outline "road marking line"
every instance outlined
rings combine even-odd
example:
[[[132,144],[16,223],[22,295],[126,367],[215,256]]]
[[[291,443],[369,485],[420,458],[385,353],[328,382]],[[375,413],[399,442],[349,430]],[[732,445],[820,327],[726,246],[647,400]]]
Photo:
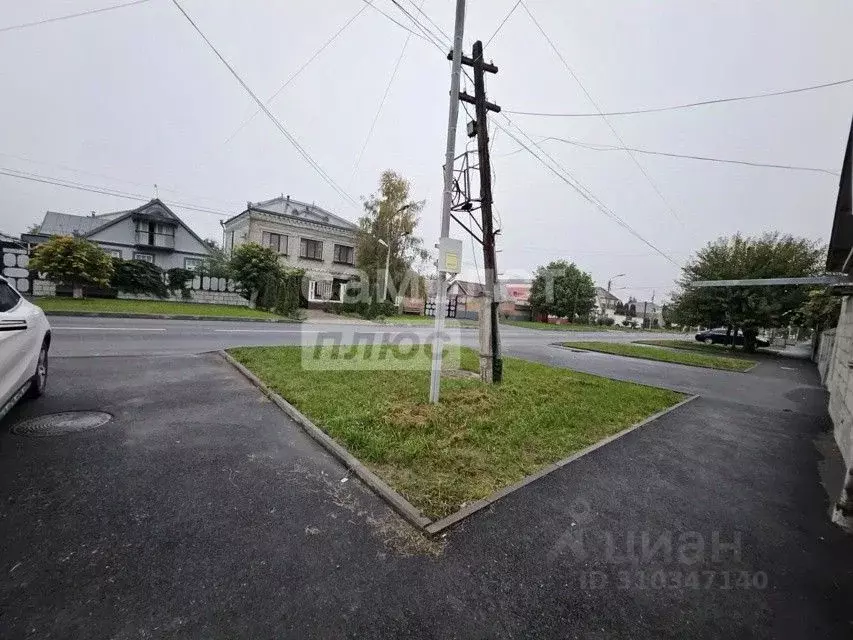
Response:
[[[215,329],[214,332],[237,333],[244,333],[248,332],[251,333],[318,333],[320,330],[303,330],[267,329]]]
[[[166,332],[166,328],[149,328],[115,327],[87,327],[65,326],[61,326],[53,325],[52,329],[72,330],[79,331],[141,331]]]

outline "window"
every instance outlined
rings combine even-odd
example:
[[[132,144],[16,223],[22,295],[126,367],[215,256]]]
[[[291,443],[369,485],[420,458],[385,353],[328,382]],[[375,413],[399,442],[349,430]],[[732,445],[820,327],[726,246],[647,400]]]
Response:
[[[16,307],[20,300],[20,296],[9,284],[4,281],[0,280],[0,312],[4,312],[9,311],[15,307]]]
[[[121,259],[122,257],[122,253],[120,249],[105,249],[105,252],[112,257]]]
[[[287,254],[287,246],[288,236],[264,231],[262,234],[262,245],[268,247],[281,254]]]
[[[334,247],[334,254],[333,258],[334,262],[351,265],[354,265],[354,248],[350,246],[335,244]]]
[[[194,271],[201,267],[204,261],[200,258],[193,258],[185,257],[184,260],[184,269]]]
[[[134,260],[138,260],[154,264],[154,258],[153,254],[134,252],[133,257]]]
[[[300,257],[303,258],[315,260],[323,260],[323,244],[321,241],[313,240],[305,238],[301,238],[300,247]]]

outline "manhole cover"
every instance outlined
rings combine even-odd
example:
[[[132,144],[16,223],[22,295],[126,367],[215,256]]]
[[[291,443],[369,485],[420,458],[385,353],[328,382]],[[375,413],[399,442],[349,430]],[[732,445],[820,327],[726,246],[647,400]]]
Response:
[[[12,433],[25,436],[40,437],[54,436],[80,432],[92,429],[104,425],[113,418],[110,414],[103,412],[81,411],[72,411],[41,416],[20,422],[11,428]]]

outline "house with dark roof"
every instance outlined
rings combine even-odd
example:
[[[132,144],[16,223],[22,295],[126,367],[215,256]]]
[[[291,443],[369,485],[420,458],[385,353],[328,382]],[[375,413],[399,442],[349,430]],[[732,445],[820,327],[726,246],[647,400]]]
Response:
[[[164,203],[157,198],[139,207],[129,210],[83,216],[47,211],[37,233],[21,234],[22,241],[32,244],[39,244],[54,236],[71,235],[85,238],[97,244],[109,254],[127,260],[135,259],[152,263],[163,269],[178,267],[194,270],[210,255],[209,247]]]
[[[358,228],[355,224],[316,205],[298,201],[283,195],[266,201],[248,202],[246,210],[224,222],[225,238],[225,250],[230,254],[242,244],[252,242],[271,248],[278,254],[283,265],[304,270],[308,282],[307,297],[309,302],[339,302],[343,300],[346,282],[358,275],[355,265],[355,251]]]

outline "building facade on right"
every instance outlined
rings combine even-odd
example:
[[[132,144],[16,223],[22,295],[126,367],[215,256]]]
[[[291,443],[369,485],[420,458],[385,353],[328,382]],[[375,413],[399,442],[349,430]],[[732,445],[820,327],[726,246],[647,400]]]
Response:
[[[844,459],[846,472],[843,489],[835,511],[835,520],[844,526],[853,529],[853,285],[840,285],[833,288],[835,293],[843,297],[837,327],[833,330],[824,332],[820,338],[821,342],[817,357],[821,379],[829,393],[829,413],[833,423],[835,439]],[[843,273],[849,276],[853,271],[853,177],[851,173],[853,158],[853,126],[852,124],[844,157],[825,270],[830,273]]]

